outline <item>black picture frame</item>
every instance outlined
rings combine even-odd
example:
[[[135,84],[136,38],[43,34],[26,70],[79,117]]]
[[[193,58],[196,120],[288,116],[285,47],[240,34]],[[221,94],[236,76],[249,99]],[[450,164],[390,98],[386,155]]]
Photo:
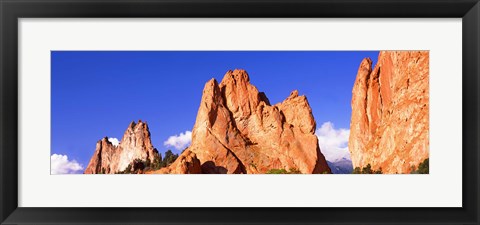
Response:
[[[119,0],[115,1],[101,0],[0,0],[0,38],[1,44],[0,59],[0,101],[0,218],[1,224],[246,224],[479,224],[479,119],[479,103],[480,5],[478,0],[255,0]],[[237,17],[281,18],[286,17],[347,17],[391,18],[395,17],[416,18],[462,18],[462,72],[462,86],[463,178],[463,207],[459,208],[218,208],[32,208],[18,207],[18,168],[17,143],[18,137],[18,18],[73,18],[75,17],[100,18],[144,17],[212,17],[216,18]]]

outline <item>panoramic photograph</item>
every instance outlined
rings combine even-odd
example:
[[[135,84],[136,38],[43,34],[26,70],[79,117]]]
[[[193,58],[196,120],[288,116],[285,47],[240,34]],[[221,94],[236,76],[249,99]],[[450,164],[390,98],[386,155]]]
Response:
[[[64,174],[429,174],[429,51],[410,51],[51,51],[51,134],[50,175]]]

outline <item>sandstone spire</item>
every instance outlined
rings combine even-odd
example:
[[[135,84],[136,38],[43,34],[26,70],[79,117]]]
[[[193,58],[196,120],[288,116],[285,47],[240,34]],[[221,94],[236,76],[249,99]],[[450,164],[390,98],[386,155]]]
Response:
[[[96,148],[94,154],[89,163],[84,173],[90,174],[95,173],[115,173],[123,170],[136,159],[145,160],[149,159],[153,163],[154,158],[158,156],[158,152],[151,143],[150,134],[147,123],[140,120],[138,123],[132,122],[130,124],[126,130],[118,146],[115,146],[109,142],[107,137],[104,138],[97,142]]]
[[[245,70],[234,70],[226,73],[220,84],[213,79],[206,83],[192,134],[192,142],[189,151],[195,153],[202,165],[202,173],[264,173],[271,169],[296,169],[303,173],[314,173],[331,172],[320,150],[317,139],[314,134],[315,128],[315,122],[306,96],[299,96],[296,90],[283,102],[272,106],[264,93],[260,92],[250,82],[249,76]]]

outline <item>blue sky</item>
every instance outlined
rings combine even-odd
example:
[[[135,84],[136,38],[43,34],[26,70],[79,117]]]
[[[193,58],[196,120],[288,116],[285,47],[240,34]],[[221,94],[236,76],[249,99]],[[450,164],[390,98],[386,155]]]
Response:
[[[175,152],[182,151],[163,144],[169,137],[191,130],[194,124],[204,85],[211,77],[220,81],[227,70],[244,69],[249,73],[251,83],[266,94],[272,105],[282,101],[296,88],[301,95],[306,95],[312,108],[318,128],[325,122],[331,122],[337,128],[349,129],[351,110],[350,105],[352,89],[360,61],[368,56],[376,63],[378,55],[377,51],[224,51],[64,51],[52,51],[51,56],[52,93],[51,98],[51,154],[67,155],[69,160],[73,160],[86,167],[95,149],[96,142],[106,136],[121,139],[126,128],[131,121],[147,121],[151,132],[153,145],[161,152],[171,149]]]

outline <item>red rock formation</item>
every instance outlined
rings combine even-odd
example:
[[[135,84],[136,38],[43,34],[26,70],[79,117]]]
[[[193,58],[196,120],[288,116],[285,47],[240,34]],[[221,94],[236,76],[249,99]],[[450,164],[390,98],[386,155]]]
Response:
[[[200,162],[194,153],[188,150],[185,150],[177,159],[176,161],[169,166],[164,168],[161,168],[160,170],[145,172],[148,174],[200,174],[202,173],[201,164]]]
[[[352,92],[352,114],[350,127],[349,148],[353,166],[362,168],[370,163],[374,170],[382,169],[383,173],[408,173],[416,166],[429,156],[429,51],[382,51],[379,55],[377,65],[372,70],[372,61],[367,58],[361,62]]]
[[[152,163],[157,156],[158,158],[158,152],[152,145],[150,137],[150,134],[147,123],[140,121],[136,124],[133,122],[130,124],[125,132],[123,137],[118,146],[115,146],[109,142],[107,137],[104,138],[97,142],[96,149],[84,173],[88,174],[109,173],[115,173],[123,170],[136,159],[145,160],[149,159]]]
[[[272,106],[264,93],[259,92],[256,87],[250,83],[248,74],[243,70],[227,71],[220,85],[214,78],[206,83],[192,134],[192,143],[188,149],[196,155],[202,164],[202,173],[264,173],[271,169],[297,169],[304,173],[316,173],[331,172],[320,150],[317,139],[314,133],[316,124],[306,97],[298,95],[297,91],[292,92],[290,96],[283,102]]]

